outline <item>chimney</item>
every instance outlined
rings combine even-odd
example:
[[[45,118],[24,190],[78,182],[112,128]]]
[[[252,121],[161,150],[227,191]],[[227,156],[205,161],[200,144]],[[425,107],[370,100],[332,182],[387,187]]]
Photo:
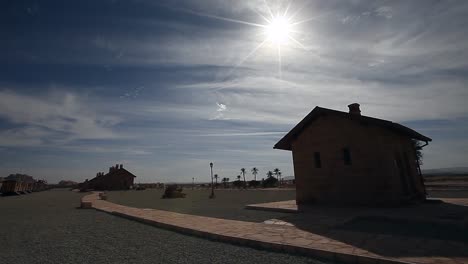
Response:
[[[358,103],[353,103],[349,105],[348,106],[349,110],[349,114],[358,115],[360,116],[361,115],[360,106]]]
[[[120,164],[120,169],[123,169],[123,164]]]
[[[112,172],[113,168],[114,167],[109,167],[109,173]]]
[[[116,164],[115,167],[116,170],[119,169],[119,164]]]

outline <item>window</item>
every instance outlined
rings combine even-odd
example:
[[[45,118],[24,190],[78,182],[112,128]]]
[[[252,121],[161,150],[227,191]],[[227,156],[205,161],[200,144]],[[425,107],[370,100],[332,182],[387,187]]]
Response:
[[[321,168],[321,161],[320,154],[319,152],[315,152],[314,154],[315,168]]]
[[[344,164],[346,165],[350,165],[352,164],[351,159],[351,154],[349,148],[344,148],[343,150],[343,154]]]

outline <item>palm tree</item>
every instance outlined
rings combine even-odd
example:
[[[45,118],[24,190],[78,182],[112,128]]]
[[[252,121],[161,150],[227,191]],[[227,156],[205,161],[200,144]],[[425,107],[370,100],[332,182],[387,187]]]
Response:
[[[239,174],[237,177],[238,181],[240,181],[241,177]]]
[[[282,180],[282,172],[280,171],[279,170],[278,175],[280,180],[279,181],[279,185],[281,186],[283,178]]]
[[[228,178],[224,177],[223,179],[222,177],[222,181],[224,188],[226,188],[228,180]]]
[[[273,171],[280,183],[280,178],[281,174],[280,169],[276,168],[275,167],[274,171]]]
[[[271,171],[269,171],[266,173],[267,177],[268,178],[274,177],[273,176],[273,172]]]
[[[251,169],[251,171],[254,176],[254,180],[256,181],[256,177],[258,173],[259,170],[255,167]]]
[[[273,175],[275,174],[271,171],[269,171],[266,173],[267,177],[262,183],[262,184],[264,188],[268,188],[277,186],[278,180]]]
[[[215,186],[217,186],[217,181],[219,176],[217,175],[219,174],[215,174],[214,176],[215,180]]]
[[[246,172],[245,168],[241,168],[241,172],[243,176],[244,184],[244,188],[246,188],[245,171]]]

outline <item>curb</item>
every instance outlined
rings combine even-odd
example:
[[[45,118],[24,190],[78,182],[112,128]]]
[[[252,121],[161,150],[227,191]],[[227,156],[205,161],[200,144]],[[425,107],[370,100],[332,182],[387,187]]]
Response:
[[[279,212],[284,213],[297,213],[301,211],[299,210],[292,209],[278,208],[264,207],[260,206],[252,205],[246,205],[245,208],[246,209],[250,210],[263,211]]]
[[[366,256],[342,253],[318,249],[300,247],[298,246],[261,241],[244,238],[229,236],[202,231],[154,221],[114,211],[110,212],[104,211],[97,209],[97,210],[127,219],[135,221],[187,235],[190,235],[215,241],[225,242],[231,244],[251,247],[253,248],[275,252],[280,252],[297,255],[302,255],[316,258],[322,260],[344,263],[355,264],[415,264],[410,262],[398,261],[390,259],[370,257]]]
[[[274,252],[281,252],[296,255],[300,255],[312,257],[320,260],[352,264],[413,264],[415,263],[384,258],[372,257],[354,254],[343,253],[318,249],[301,247],[293,245],[268,242],[250,239],[240,237],[236,237],[202,231],[159,222],[143,218],[114,211],[106,211],[92,206],[95,210],[145,224],[187,235],[190,235],[215,241],[225,242],[226,243],[254,248]]]

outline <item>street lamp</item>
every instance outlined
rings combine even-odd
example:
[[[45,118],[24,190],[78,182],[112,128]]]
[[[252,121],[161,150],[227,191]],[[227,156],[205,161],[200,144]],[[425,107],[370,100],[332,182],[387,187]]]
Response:
[[[213,177],[213,164],[214,163],[210,162],[210,166],[211,182],[211,193],[209,197],[211,199],[215,198],[214,190]]]

